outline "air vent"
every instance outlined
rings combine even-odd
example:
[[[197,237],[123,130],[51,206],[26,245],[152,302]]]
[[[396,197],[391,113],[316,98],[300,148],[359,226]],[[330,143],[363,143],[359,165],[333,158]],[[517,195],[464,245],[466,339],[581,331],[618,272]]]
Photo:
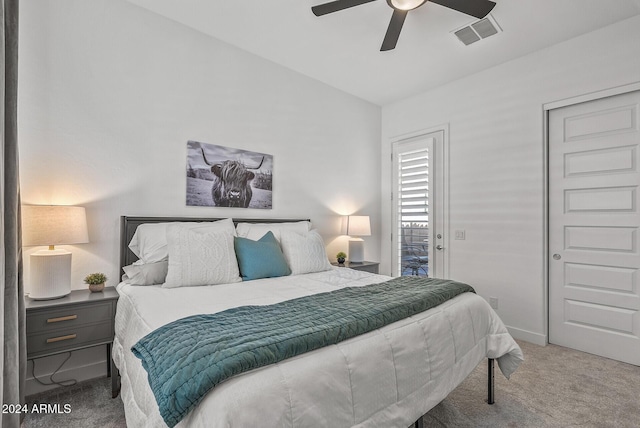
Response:
[[[453,31],[456,37],[465,45],[469,45],[478,41],[496,34],[501,31],[499,26],[491,14],[489,14],[484,18],[459,29]]]
[[[461,41],[466,45],[469,45],[477,41],[481,40],[478,35],[471,27],[467,26],[459,30],[454,33],[458,38]]]

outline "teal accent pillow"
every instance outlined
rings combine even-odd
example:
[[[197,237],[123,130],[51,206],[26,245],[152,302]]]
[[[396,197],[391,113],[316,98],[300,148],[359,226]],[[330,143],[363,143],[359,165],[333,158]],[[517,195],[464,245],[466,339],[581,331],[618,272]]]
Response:
[[[241,277],[244,281],[265,278],[285,276],[289,275],[291,271],[288,265],[278,242],[273,233],[269,231],[261,238],[257,241],[240,237],[234,237],[234,245]]]

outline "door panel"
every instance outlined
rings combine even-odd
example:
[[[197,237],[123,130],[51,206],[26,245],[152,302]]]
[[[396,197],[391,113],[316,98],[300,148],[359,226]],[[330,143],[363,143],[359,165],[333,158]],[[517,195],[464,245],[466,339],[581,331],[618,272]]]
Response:
[[[444,250],[444,131],[438,131],[408,139],[394,142],[392,149],[392,220],[392,276],[412,275],[436,277],[443,277],[446,254]]]
[[[640,214],[638,210],[638,188],[640,181],[638,146],[640,142],[639,119],[640,91],[629,93],[556,109],[549,113],[549,342],[630,363],[640,365],[640,287],[638,283],[640,264]]]

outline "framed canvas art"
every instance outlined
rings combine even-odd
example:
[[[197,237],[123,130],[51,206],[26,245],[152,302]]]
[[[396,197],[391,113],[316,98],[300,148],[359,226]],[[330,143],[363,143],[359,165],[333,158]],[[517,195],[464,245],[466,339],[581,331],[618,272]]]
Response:
[[[268,209],[272,209],[272,180],[273,156],[266,154],[223,146],[192,141],[187,141],[186,202],[187,206],[205,206]]]

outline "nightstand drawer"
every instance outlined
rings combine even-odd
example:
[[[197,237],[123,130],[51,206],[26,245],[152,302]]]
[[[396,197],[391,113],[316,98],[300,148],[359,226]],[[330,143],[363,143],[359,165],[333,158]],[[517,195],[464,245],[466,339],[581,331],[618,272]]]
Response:
[[[101,323],[74,327],[42,333],[27,335],[27,340],[28,358],[32,358],[35,355],[52,352],[53,353],[62,349],[73,349],[98,343],[111,341],[113,336],[113,330],[110,321]]]
[[[379,270],[379,265],[377,264],[363,264],[362,266],[358,266],[354,264],[353,263],[350,267],[351,269],[355,269],[355,270],[378,274]]]
[[[111,320],[113,307],[111,301],[103,303],[80,306],[69,306],[58,309],[49,309],[42,311],[27,314],[27,322],[26,327],[27,335],[48,332],[60,329],[67,329],[92,323]]]

